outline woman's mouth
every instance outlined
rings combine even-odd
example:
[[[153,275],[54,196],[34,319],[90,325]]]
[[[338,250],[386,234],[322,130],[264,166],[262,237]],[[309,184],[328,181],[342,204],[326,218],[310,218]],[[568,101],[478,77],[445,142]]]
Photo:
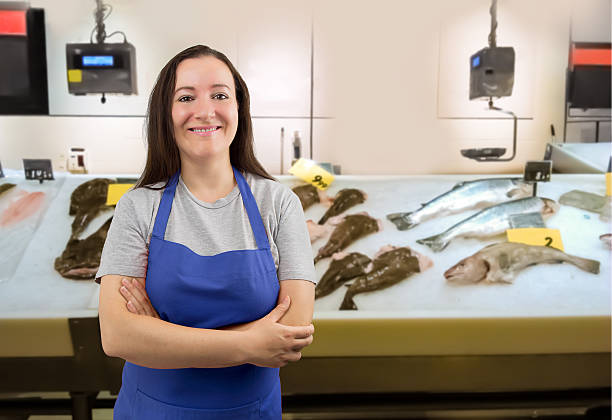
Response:
[[[222,128],[221,126],[207,126],[205,127],[197,127],[189,128],[188,130],[200,136],[209,136],[213,134]]]

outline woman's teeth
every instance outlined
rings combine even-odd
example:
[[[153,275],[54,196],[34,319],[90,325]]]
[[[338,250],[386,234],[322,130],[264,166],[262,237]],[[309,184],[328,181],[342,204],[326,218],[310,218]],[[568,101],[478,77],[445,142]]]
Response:
[[[209,128],[202,129],[198,128],[191,128],[190,130],[196,133],[203,133],[215,131],[219,129],[221,127],[213,127]]]

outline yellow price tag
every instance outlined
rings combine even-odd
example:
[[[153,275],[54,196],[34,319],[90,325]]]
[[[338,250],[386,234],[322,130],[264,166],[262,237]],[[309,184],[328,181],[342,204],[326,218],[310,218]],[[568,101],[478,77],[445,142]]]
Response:
[[[106,205],[109,206],[116,205],[122,195],[126,193],[134,184],[109,184],[108,189]]]
[[[330,173],[316,164],[313,160],[301,158],[287,171],[293,175],[300,178],[309,183],[322,190],[327,189],[334,180],[334,176]]]
[[[81,83],[82,81],[82,70],[78,69],[72,69],[68,70],[68,81],[71,83]]]
[[[606,175],[606,195],[608,196],[612,196],[612,174],[611,172],[607,172]]]
[[[552,247],[563,251],[563,244],[561,238],[560,232],[558,229],[536,228],[516,228],[516,229],[507,229],[507,238],[509,242],[521,243],[529,245],[544,246]]]

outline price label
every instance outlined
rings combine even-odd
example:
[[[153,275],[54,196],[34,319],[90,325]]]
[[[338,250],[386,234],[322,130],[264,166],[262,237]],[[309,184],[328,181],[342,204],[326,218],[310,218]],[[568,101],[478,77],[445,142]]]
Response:
[[[606,195],[608,196],[612,196],[612,174],[611,172],[607,172],[609,173],[606,173]]]
[[[334,180],[334,176],[330,173],[316,164],[314,161],[307,159],[301,158],[289,169],[289,173],[309,183],[322,190],[327,189]]]
[[[113,184],[109,184],[108,189],[106,205],[111,206],[116,205],[122,195],[126,193],[134,184],[120,184],[117,183]]]
[[[536,228],[518,228],[516,229],[508,229],[506,232],[508,241],[510,242],[521,243],[529,245],[544,246],[552,247],[563,251],[563,244],[561,238],[560,232],[558,229]]]

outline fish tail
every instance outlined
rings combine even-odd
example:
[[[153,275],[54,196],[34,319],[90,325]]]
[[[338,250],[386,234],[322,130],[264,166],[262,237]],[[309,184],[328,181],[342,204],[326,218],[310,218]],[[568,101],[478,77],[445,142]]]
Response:
[[[401,212],[399,213],[393,213],[386,216],[388,220],[389,220],[395,224],[398,230],[407,230],[413,228],[419,223],[411,219],[412,212]]]
[[[339,309],[342,310],[356,310],[358,309],[354,301],[353,300],[353,294],[348,291],[347,291]]]
[[[427,246],[435,252],[439,252],[446,248],[449,242],[445,237],[443,233],[429,237],[420,239],[415,242]]]
[[[584,258],[573,256],[570,257],[569,260],[572,264],[585,271],[595,274],[599,274],[600,269],[600,265],[599,261]]]

